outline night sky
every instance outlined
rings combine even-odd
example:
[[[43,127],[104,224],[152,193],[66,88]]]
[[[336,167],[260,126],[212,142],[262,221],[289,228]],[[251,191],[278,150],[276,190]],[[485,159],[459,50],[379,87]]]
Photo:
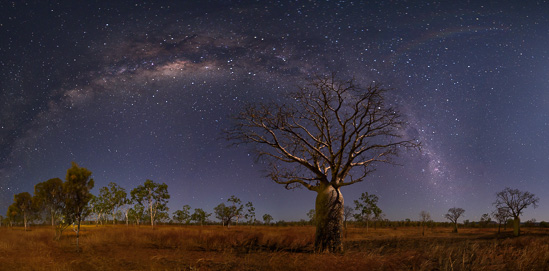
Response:
[[[16,192],[33,192],[33,184],[57,177],[64,178],[72,160],[92,171],[95,182],[93,193],[113,181],[130,191],[148,179],[168,184],[170,210],[174,211],[186,204],[209,211],[232,195],[254,203],[258,219],[267,212],[277,220],[300,220],[314,207],[315,193],[304,189],[288,190],[264,177],[263,164],[255,162],[250,146],[230,147],[221,132],[235,123],[230,119],[246,103],[281,101],[284,94],[307,82],[313,75],[337,72],[340,78],[347,79],[353,76],[365,86],[375,80],[391,90],[391,103],[398,105],[415,137],[423,143],[423,149],[402,154],[397,160],[402,166],[379,165],[376,172],[363,182],[341,189],[348,206],[365,191],[380,196],[379,206],[390,220],[419,219],[419,211],[427,210],[435,221],[443,221],[448,208],[459,207],[466,209],[463,219],[479,220],[481,215],[492,211],[496,193],[507,186],[535,193],[540,199],[539,208],[526,210],[523,219],[549,220],[549,3],[545,1],[479,1],[446,3],[415,1],[226,1],[126,1],[91,1],[55,3],[51,1],[1,1],[0,9],[0,213],[4,215]]]

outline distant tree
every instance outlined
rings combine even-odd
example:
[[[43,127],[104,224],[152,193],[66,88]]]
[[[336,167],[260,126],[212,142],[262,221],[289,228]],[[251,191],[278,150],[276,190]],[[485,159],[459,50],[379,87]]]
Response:
[[[252,203],[253,202],[247,202],[245,205],[247,209],[246,210],[245,218],[249,224],[253,224],[255,221],[255,209]]]
[[[377,85],[372,85],[364,88],[356,84],[354,80],[342,81],[333,76],[318,77],[305,86],[289,94],[285,101],[247,106],[236,118],[237,122],[233,129],[227,131],[228,138],[237,142],[255,145],[261,158],[269,162],[270,170],[269,177],[278,184],[282,184],[288,189],[302,186],[317,193],[315,208],[316,218],[315,251],[337,252],[343,249],[342,241],[344,210],[344,202],[340,188],[363,181],[375,168],[377,163],[392,163],[391,157],[397,155],[400,150],[410,147],[419,147],[417,141],[402,139],[405,123],[398,111],[385,101],[386,90]]]
[[[309,217],[309,222],[314,225],[316,225],[316,210],[314,209],[310,209],[307,214],[308,219]]]
[[[195,208],[194,211],[194,212],[191,216],[191,220],[197,222],[195,223],[199,223],[201,226],[206,223],[208,217],[211,216],[211,213],[208,213],[203,210],[204,209],[199,208]]]
[[[265,224],[270,225],[273,220],[273,217],[269,214],[264,214],[263,217],[262,217]]]
[[[139,205],[146,206],[150,219],[151,223],[151,227],[154,228],[154,224],[159,213],[160,212],[166,212],[168,208],[167,207],[167,202],[170,197],[168,193],[168,186],[164,183],[161,184],[153,182],[152,180],[147,179],[143,185],[140,185],[132,190],[131,193],[132,201],[137,202]]]
[[[92,195],[92,197],[89,202],[88,204],[90,212],[90,214],[94,214],[95,216],[95,224],[98,225],[99,223],[103,224],[103,219],[102,219],[105,213],[108,208],[106,203],[104,202],[104,198],[102,197]]]
[[[113,224],[116,224],[116,219],[115,215],[117,211],[117,209],[126,204],[127,199],[127,195],[126,190],[122,187],[111,181],[106,187],[102,187],[99,191],[99,196],[102,200],[106,206],[105,206],[109,212],[113,219]]]
[[[30,217],[33,207],[32,196],[27,192],[23,192],[18,194],[14,195],[14,202],[15,206],[17,206],[18,210],[22,216],[23,218],[25,231],[27,230],[29,215]]]
[[[55,178],[36,184],[34,188],[34,200],[38,208],[46,211],[51,219],[51,224],[54,228],[57,220],[61,214],[62,210],[64,206],[63,191],[63,181],[58,178]]]
[[[173,216],[173,220],[179,223],[183,223],[188,224],[191,220],[191,216],[190,211],[191,207],[188,205],[184,205],[181,210],[177,210],[175,211]]]
[[[481,227],[486,227],[491,221],[491,219],[490,214],[486,213],[481,216],[480,223]]]
[[[377,195],[372,194],[370,195],[366,192],[364,192],[359,199],[354,201],[355,205],[355,209],[360,213],[354,214],[356,221],[364,221],[368,232],[369,223],[372,219],[377,218],[381,215],[382,211],[377,205],[379,199]]]
[[[214,212],[217,218],[221,221],[223,226],[227,225],[227,227],[230,227],[230,224],[242,213],[243,207],[240,199],[239,199],[233,195],[227,201],[232,205],[225,205],[223,202],[214,208]]]
[[[353,215],[354,211],[352,207],[348,206],[344,206],[344,228],[347,229],[347,222]]]
[[[465,212],[465,210],[461,208],[457,208],[455,207],[449,209],[447,214],[444,216],[454,224],[454,228],[453,232],[456,233],[458,232],[458,228],[457,226],[459,217]]]
[[[430,216],[429,212],[423,211],[421,211],[419,215],[420,217],[420,221],[422,225],[422,234],[424,237],[425,233],[425,227],[427,223],[427,222],[431,220],[431,216]]]
[[[136,203],[133,207],[128,210],[128,218],[133,221],[138,225],[140,225],[143,220],[144,220],[146,211],[144,206],[138,203]]]
[[[72,166],[67,171],[66,178],[66,182],[63,183],[63,188],[65,203],[65,207],[63,213],[65,219],[65,223],[69,224],[76,223],[76,242],[77,250],[79,250],[79,240],[80,226],[82,221],[89,212],[87,206],[92,197],[90,191],[94,186],[94,180],[90,178],[92,173],[92,172],[85,168],[79,166],[74,162],[72,162]]]
[[[513,218],[514,234],[515,236],[519,236],[520,232],[520,216],[525,208],[531,205],[536,208],[539,201],[538,197],[531,193],[526,191],[521,191],[517,189],[512,189],[508,187],[496,194],[496,201],[493,203],[497,209],[504,207],[507,207]]]

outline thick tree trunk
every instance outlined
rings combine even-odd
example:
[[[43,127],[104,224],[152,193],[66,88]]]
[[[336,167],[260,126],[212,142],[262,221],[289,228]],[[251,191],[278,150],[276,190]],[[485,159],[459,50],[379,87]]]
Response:
[[[458,226],[456,221],[454,224],[454,227],[453,232],[456,233],[458,232]]]
[[[343,207],[344,202],[343,197],[339,190],[334,189],[330,184],[322,187],[317,191],[316,206],[316,231],[314,248],[315,246],[315,252],[342,252],[343,250],[342,238],[343,228]]]
[[[519,236],[520,234],[520,219],[519,217],[515,217],[513,223],[514,227],[513,232],[514,230],[514,236]]]

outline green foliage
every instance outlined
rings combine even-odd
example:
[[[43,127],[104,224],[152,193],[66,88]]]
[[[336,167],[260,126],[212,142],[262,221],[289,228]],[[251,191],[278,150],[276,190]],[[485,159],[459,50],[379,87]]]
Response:
[[[211,213],[208,213],[203,210],[204,209],[199,208],[195,208],[194,211],[194,212],[191,216],[191,220],[197,222],[195,223],[199,223],[201,225],[205,224],[208,217],[211,216]]]
[[[367,227],[370,220],[380,218],[382,211],[377,205],[379,199],[377,195],[371,194],[371,195],[364,191],[359,199],[354,201],[355,205],[355,210],[359,212],[353,216],[358,221],[362,221],[366,222]]]
[[[226,201],[232,204],[230,205],[226,206],[223,202],[214,208],[214,212],[217,218],[221,221],[223,225],[227,225],[228,228],[234,219],[238,218],[241,214],[244,206],[241,204],[241,200],[233,195]]]
[[[255,209],[252,203],[253,202],[247,202],[245,205],[247,209],[246,211],[245,218],[249,224],[253,224],[255,221]]]
[[[173,220],[179,223],[183,223],[187,224],[190,222],[191,218],[190,209],[192,208],[188,205],[184,205],[182,209],[183,210],[177,210],[175,211],[173,216]]]
[[[14,204],[17,208],[18,212],[19,211],[23,218],[25,230],[27,230],[28,220],[31,215],[33,211],[33,205],[32,196],[27,192],[23,192],[18,194],[14,195]]]
[[[49,217],[51,218],[51,225],[55,226],[61,214],[64,207],[63,181],[58,178],[53,178],[43,182],[41,182],[35,185],[34,190],[34,195],[33,199],[34,203],[39,210],[47,212]]]
[[[99,198],[101,199],[97,200],[103,205],[106,210],[108,210],[113,219],[113,225],[117,221],[115,216],[117,209],[128,202],[126,190],[115,183],[111,182],[107,186],[100,189]]]
[[[316,213],[315,209],[310,209],[307,214],[308,219],[309,217],[309,222],[314,225],[315,223],[316,225]]]
[[[94,196],[89,192],[94,186],[94,181],[91,177],[92,172],[85,168],[79,166],[74,162],[72,162],[72,166],[67,170],[66,181],[63,185],[64,199],[65,207],[63,211],[64,221],[63,219],[62,224],[67,225],[74,223],[76,226],[76,233],[77,241],[76,240],[77,251],[79,248],[79,236],[81,221],[89,214],[90,210],[88,207],[88,203]]]
[[[85,168],[79,166],[74,162],[72,162],[72,166],[67,170],[66,181],[63,185],[64,200],[65,206],[63,213],[64,217],[66,223],[80,223],[88,213],[87,205],[93,196],[90,191],[94,186],[94,181],[91,177],[92,172]]]
[[[168,186],[164,183],[161,184],[153,182],[152,180],[147,179],[144,184],[137,187],[131,191],[132,202],[133,201],[137,202],[140,205],[145,206],[150,218],[151,226],[154,227],[154,223],[160,218],[167,216],[167,214],[160,214],[168,211],[167,202],[170,197],[167,190]]]
[[[263,218],[264,223],[268,225],[271,224],[272,220],[273,222],[273,217],[269,214],[264,214],[262,218]]]

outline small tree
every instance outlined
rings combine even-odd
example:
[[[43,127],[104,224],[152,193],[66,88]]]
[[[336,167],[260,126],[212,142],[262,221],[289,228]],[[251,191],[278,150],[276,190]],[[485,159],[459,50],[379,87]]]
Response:
[[[419,215],[420,217],[420,221],[422,225],[422,234],[424,237],[425,233],[425,227],[427,223],[431,218],[429,212],[423,211],[421,211]]]
[[[379,199],[377,195],[372,194],[370,195],[366,192],[364,192],[359,199],[354,201],[355,205],[355,209],[360,213],[354,215],[357,221],[365,221],[367,232],[369,227],[369,221],[375,218],[377,219],[381,214],[382,210],[376,205]]]
[[[353,217],[354,212],[353,208],[349,206],[345,206],[344,209],[344,225],[345,231],[347,228],[347,221],[352,217]]]
[[[526,191],[521,191],[517,189],[512,189],[508,187],[501,191],[496,194],[496,200],[493,204],[498,208],[507,207],[513,218],[514,234],[515,236],[519,236],[520,232],[520,216],[525,208],[531,205],[536,208],[539,201],[538,197],[531,193]]]
[[[481,227],[487,227],[488,225],[491,221],[491,219],[490,214],[487,213],[482,215],[480,221],[479,220]]]
[[[137,203],[133,206],[134,207],[129,209],[128,214],[129,219],[135,221],[135,223],[139,226],[144,219],[145,215],[145,207],[142,205],[138,203]]]
[[[511,212],[510,214],[509,208],[505,207],[499,207],[501,208],[497,208],[494,212],[493,210],[492,215],[494,218],[498,223],[498,234],[500,233],[501,225],[504,224],[504,229],[505,231],[507,226],[506,224],[507,220],[511,217]]]
[[[14,202],[23,218],[25,231],[27,230],[27,223],[32,211],[33,207],[32,200],[32,196],[27,192],[24,192],[14,195]]]
[[[126,190],[122,187],[111,181],[106,187],[102,187],[100,190],[99,196],[105,204],[107,209],[111,215],[113,220],[113,224],[116,224],[116,216],[115,216],[117,209],[126,203],[127,199],[127,195]]]
[[[191,216],[190,211],[191,207],[188,205],[184,205],[182,209],[183,210],[177,210],[175,211],[173,216],[173,220],[179,223],[183,223],[188,224],[191,220]]]
[[[447,214],[444,216],[454,224],[454,227],[453,232],[456,233],[458,232],[458,220],[461,215],[465,212],[465,210],[461,208],[457,208],[455,207],[449,209]]]
[[[66,224],[76,223],[76,242],[77,250],[79,250],[79,240],[80,226],[82,221],[88,213],[90,211],[86,208],[93,195],[90,192],[94,185],[94,181],[91,177],[92,172],[85,168],[79,166],[74,162],[72,162],[72,166],[67,170],[66,181],[63,185],[65,203],[65,207],[63,213]]]
[[[253,224],[255,221],[255,209],[252,203],[253,202],[247,202],[245,205],[247,209],[246,210],[245,218],[249,224]]]
[[[51,223],[52,227],[55,227],[56,221],[59,217],[61,213],[64,206],[63,201],[63,181],[58,178],[54,178],[46,181],[36,184],[34,188],[34,200],[38,208],[46,211],[51,219]]]
[[[133,201],[137,202],[139,205],[146,206],[150,217],[151,225],[152,229],[159,213],[159,212],[168,210],[167,206],[167,202],[170,197],[168,193],[168,186],[164,183],[161,184],[153,182],[152,180],[147,179],[144,184],[137,187],[131,191],[132,202]]]
[[[204,209],[199,208],[195,208],[194,211],[194,212],[191,216],[191,220],[197,222],[195,223],[200,223],[201,226],[206,223],[208,217],[211,216],[211,213],[208,213],[203,210]]]
[[[273,217],[269,214],[264,214],[262,218],[263,218],[263,220],[266,225],[270,225],[273,220]]]
[[[240,216],[243,209],[241,202],[241,200],[233,195],[227,200],[231,205],[226,206],[223,202],[214,208],[214,212],[217,218],[221,220],[224,227],[226,224],[229,229],[231,223]]]

